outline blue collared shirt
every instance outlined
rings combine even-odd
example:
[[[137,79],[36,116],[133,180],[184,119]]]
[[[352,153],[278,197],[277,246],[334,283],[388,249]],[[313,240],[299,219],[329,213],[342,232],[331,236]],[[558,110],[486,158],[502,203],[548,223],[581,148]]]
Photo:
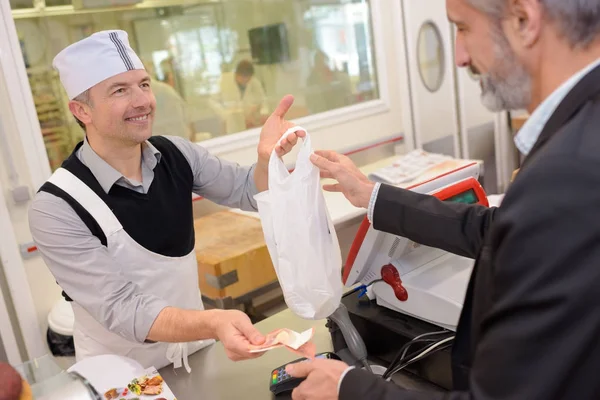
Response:
[[[523,155],[528,155],[548,121],[559,105],[573,88],[592,70],[600,65],[600,58],[583,69],[578,72],[566,81],[541,103],[534,111],[519,131],[514,140],[516,146]]]

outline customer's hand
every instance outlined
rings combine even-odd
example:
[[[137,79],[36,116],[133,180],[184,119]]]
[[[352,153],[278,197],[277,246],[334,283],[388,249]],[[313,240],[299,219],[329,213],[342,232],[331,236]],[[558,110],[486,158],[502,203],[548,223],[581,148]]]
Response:
[[[249,353],[250,345],[259,345],[264,343],[265,338],[252,324],[248,316],[243,312],[236,310],[223,310],[216,317],[214,322],[215,336],[222,342],[228,358],[234,361],[238,361],[258,357],[264,353]]]
[[[292,400],[331,400],[338,399],[338,387],[340,379],[348,367],[348,365],[340,361],[315,359],[313,360],[294,364],[287,366],[286,370],[290,376],[302,378],[307,378],[298,387],[293,390],[292,395]]]
[[[338,183],[334,184],[324,185],[324,190],[332,192],[342,192],[344,195],[354,206],[366,208],[368,207],[371,195],[375,184],[369,180],[354,164],[349,158],[333,151],[315,151],[315,154],[311,155],[311,160],[321,171],[321,177],[335,179]]]
[[[258,147],[258,152],[259,164],[267,165],[271,154],[274,148],[278,156],[281,157],[289,152],[297,142],[299,137],[304,137],[305,133],[302,131],[291,134],[279,146],[278,142],[283,134],[290,128],[296,125],[291,122],[285,120],[285,115],[291,107],[294,101],[294,97],[290,95],[283,97],[278,106],[266,121],[261,131]]]

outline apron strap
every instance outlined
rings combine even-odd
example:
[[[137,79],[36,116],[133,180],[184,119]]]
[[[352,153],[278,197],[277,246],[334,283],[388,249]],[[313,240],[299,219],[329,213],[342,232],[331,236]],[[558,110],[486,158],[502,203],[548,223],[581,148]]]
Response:
[[[62,168],[58,168],[48,181],[63,190],[77,201],[95,219],[107,238],[116,232],[122,229],[122,225],[108,206],[97,194],[82,181],[72,173],[66,169]]]
[[[188,373],[192,372],[191,371],[191,367],[189,366],[188,355],[188,343],[170,343],[167,349],[166,358],[171,362],[172,362],[175,369],[181,368],[183,361],[183,365]]]

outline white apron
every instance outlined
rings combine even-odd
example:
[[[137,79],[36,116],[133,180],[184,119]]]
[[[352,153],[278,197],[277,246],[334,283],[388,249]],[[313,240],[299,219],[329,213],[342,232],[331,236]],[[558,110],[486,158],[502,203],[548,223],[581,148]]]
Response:
[[[99,196],[75,175],[63,168],[59,168],[52,176],[49,181],[66,192],[88,211],[97,222],[107,238],[107,249],[111,257],[118,261],[120,265],[127,266],[120,271],[124,280],[134,282],[142,291],[162,298],[171,306],[179,308],[200,310],[204,309],[198,284],[198,274],[196,257],[194,250],[182,257],[168,257],[147,250],[129,236],[111,210]],[[129,357],[137,361],[145,368],[152,366],[159,369],[173,362],[175,369],[184,365],[190,373],[187,356],[213,343],[213,339],[186,343],[164,343],[142,344],[130,341],[106,329],[75,301],[72,304],[75,319],[74,332],[74,341],[77,361],[93,356],[105,354],[112,354]]]

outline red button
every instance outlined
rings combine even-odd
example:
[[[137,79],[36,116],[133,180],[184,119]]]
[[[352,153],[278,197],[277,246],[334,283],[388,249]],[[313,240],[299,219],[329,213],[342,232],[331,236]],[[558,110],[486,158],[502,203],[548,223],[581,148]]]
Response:
[[[382,274],[382,278],[387,284],[391,286],[398,300],[402,301],[406,301],[408,298],[408,294],[407,290],[403,287],[401,278],[396,268],[391,264],[389,264],[382,267],[381,274]]]

